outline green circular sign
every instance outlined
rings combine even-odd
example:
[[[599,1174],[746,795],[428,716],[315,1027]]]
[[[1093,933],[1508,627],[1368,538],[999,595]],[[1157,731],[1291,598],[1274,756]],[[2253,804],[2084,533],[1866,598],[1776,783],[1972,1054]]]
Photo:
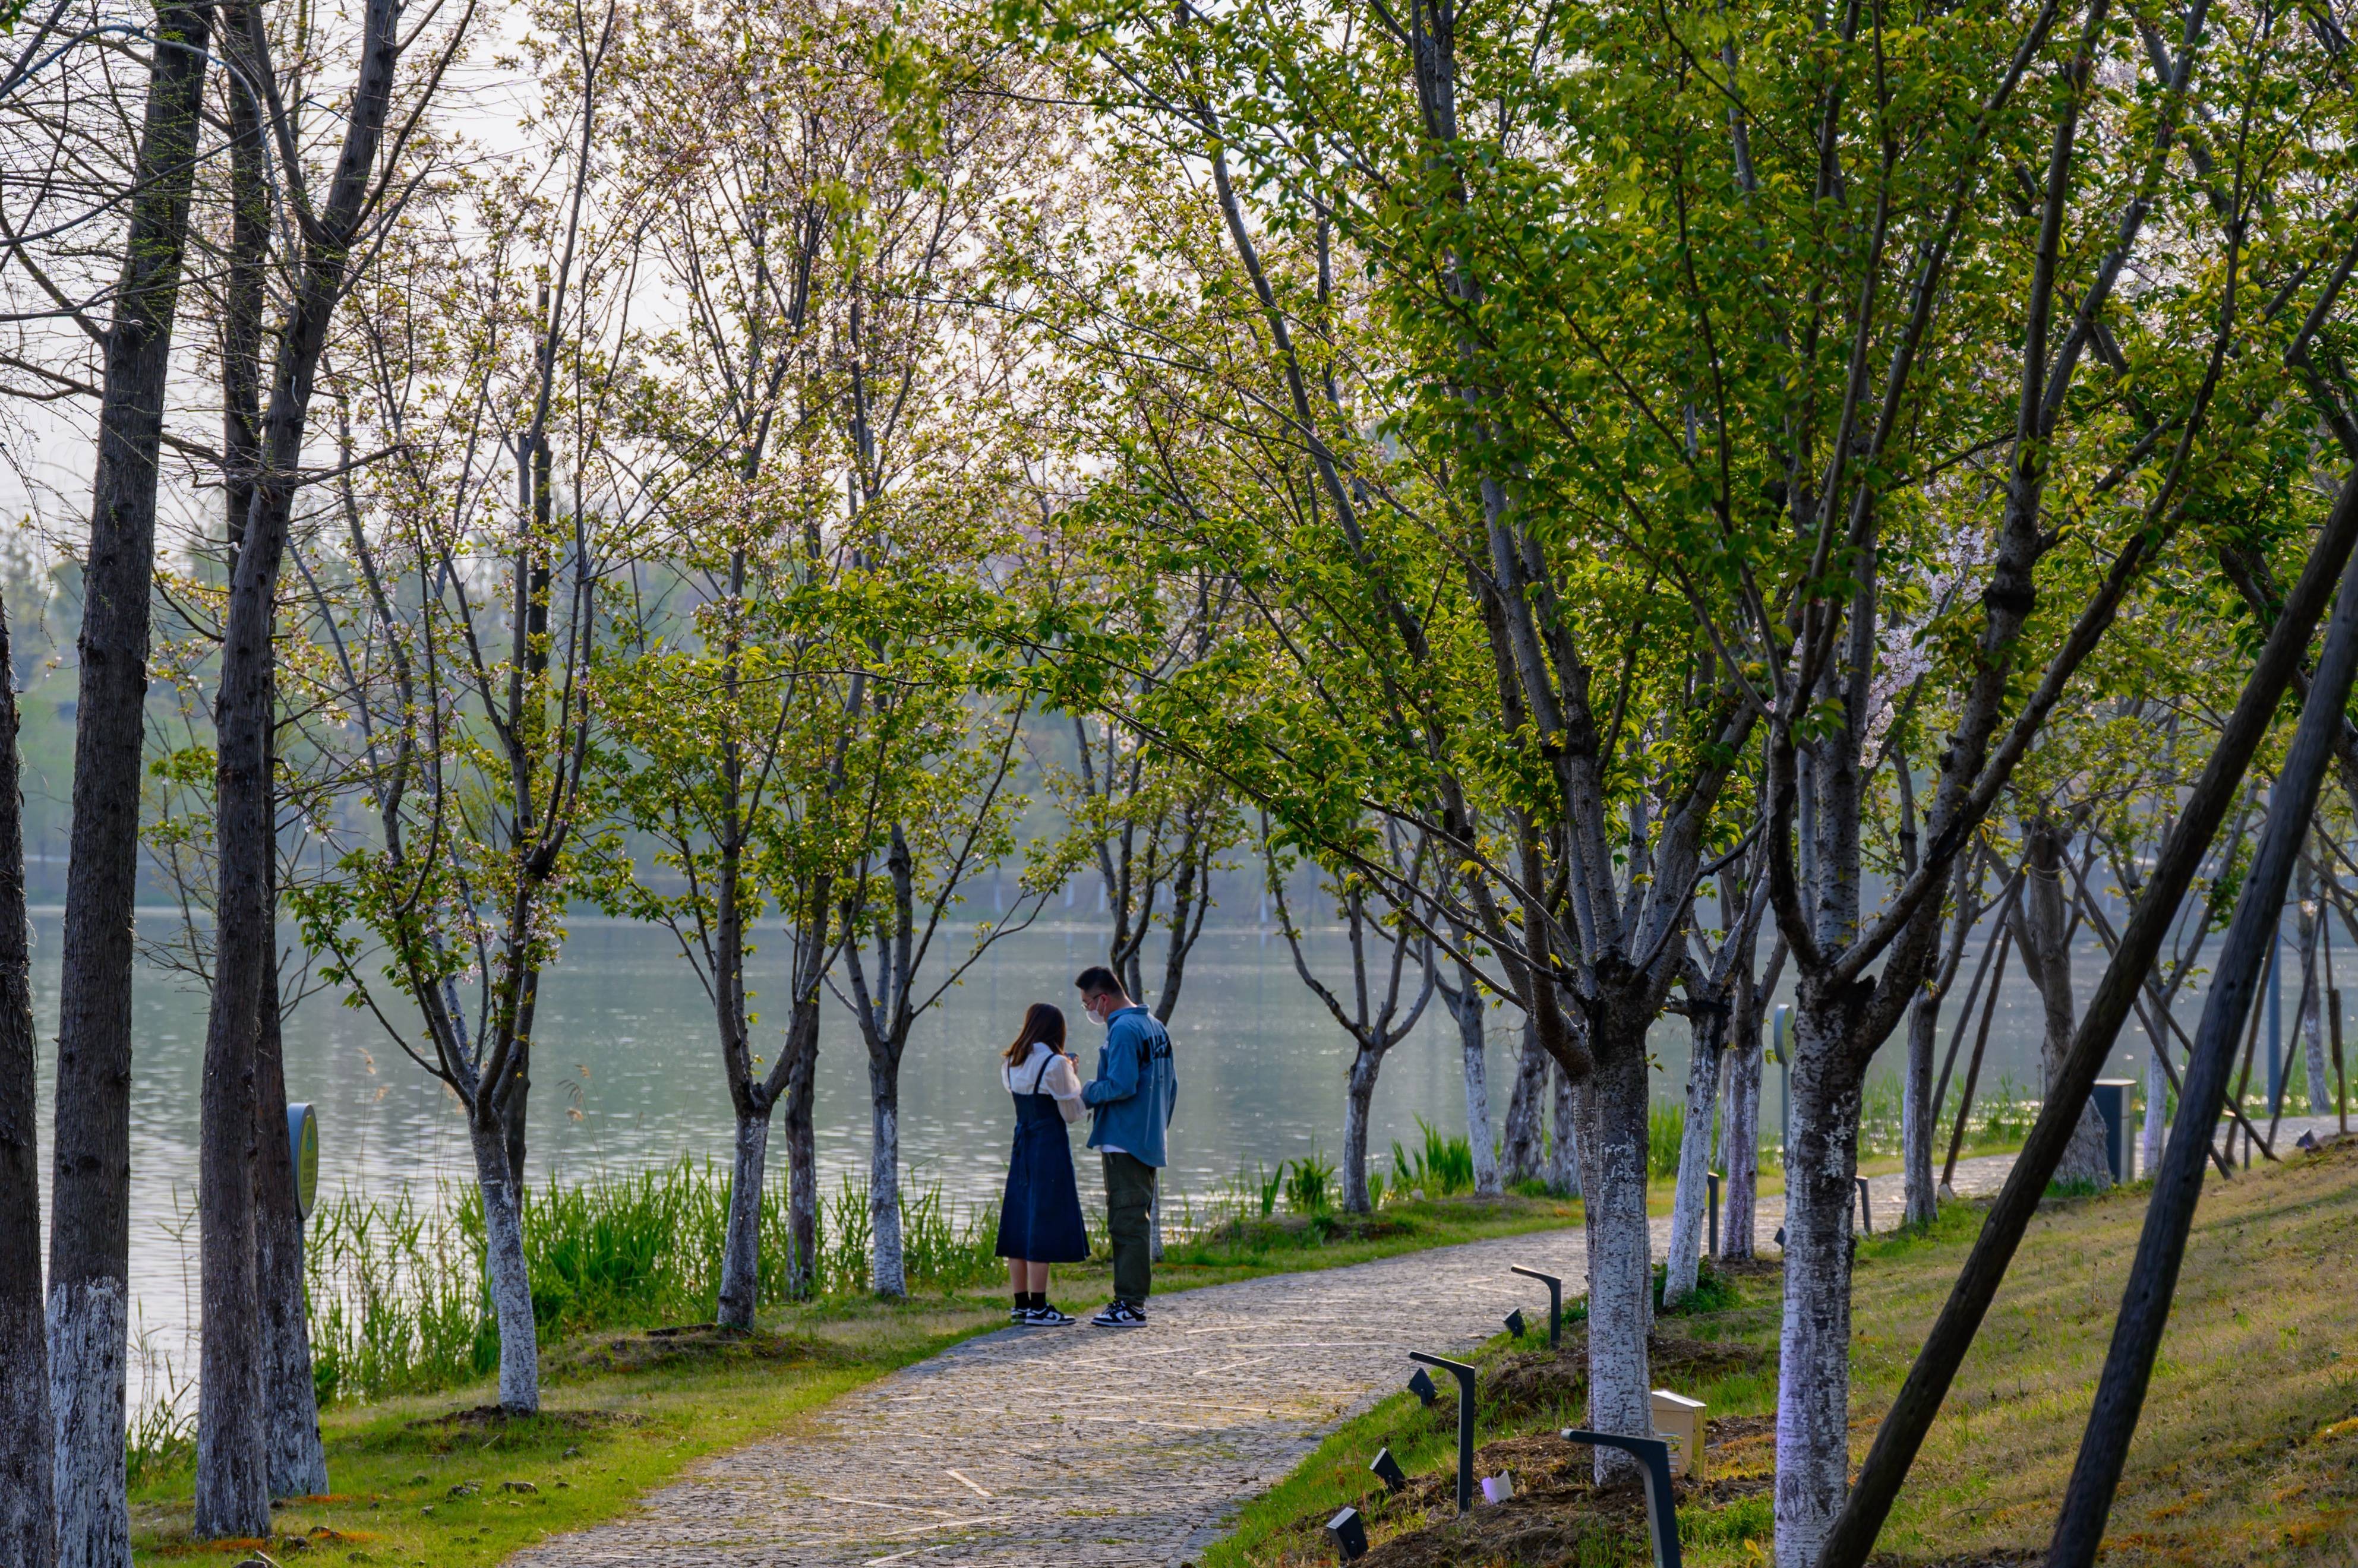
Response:
[[[308,1218],[314,1206],[318,1186],[319,1146],[318,1121],[311,1104],[291,1102],[287,1107],[287,1124],[294,1173],[295,1195],[300,1217]]]

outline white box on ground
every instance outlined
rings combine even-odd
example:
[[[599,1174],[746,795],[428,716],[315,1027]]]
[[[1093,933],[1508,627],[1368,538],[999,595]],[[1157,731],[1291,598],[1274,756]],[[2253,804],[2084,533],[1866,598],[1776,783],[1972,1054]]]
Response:
[[[1690,1476],[1698,1481],[1702,1479],[1706,1406],[1702,1402],[1659,1388],[1651,1392],[1651,1420],[1656,1434],[1671,1445],[1670,1468],[1673,1477]]]
[[[1493,1504],[1501,1503],[1511,1498],[1515,1494],[1511,1475],[1510,1470],[1496,1476],[1484,1478],[1481,1482],[1481,1489],[1486,1502]]]

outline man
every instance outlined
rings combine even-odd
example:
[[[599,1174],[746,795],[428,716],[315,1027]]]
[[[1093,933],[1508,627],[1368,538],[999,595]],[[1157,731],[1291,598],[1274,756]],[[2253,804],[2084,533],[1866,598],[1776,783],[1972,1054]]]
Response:
[[[1102,1156],[1113,1261],[1114,1300],[1090,1321],[1103,1327],[1138,1326],[1147,1322],[1143,1307],[1151,1287],[1150,1215],[1159,1170],[1166,1162],[1165,1132],[1175,1105],[1175,1072],[1170,1038],[1162,1023],[1129,997],[1120,979],[1107,967],[1090,967],[1076,979],[1087,1014],[1108,1028],[1093,1081],[1082,1087],[1082,1101],[1093,1117],[1087,1144]]]

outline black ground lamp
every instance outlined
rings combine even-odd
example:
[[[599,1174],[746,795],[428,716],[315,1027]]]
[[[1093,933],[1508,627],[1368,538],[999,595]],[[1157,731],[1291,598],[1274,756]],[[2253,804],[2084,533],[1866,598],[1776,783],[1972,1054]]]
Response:
[[[1347,1564],[1365,1555],[1368,1549],[1364,1523],[1357,1509],[1346,1507],[1330,1519],[1325,1528],[1325,1532],[1337,1550],[1342,1563]]]
[[[1388,1445],[1380,1448],[1370,1463],[1368,1469],[1384,1482],[1388,1490],[1395,1494],[1403,1490],[1407,1483],[1407,1478],[1397,1459],[1390,1454]]]
[[[1560,1341],[1562,1313],[1563,1283],[1561,1278],[1520,1266],[1510,1266],[1510,1272],[1547,1284],[1550,1293],[1549,1343],[1551,1349],[1556,1348]],[[1512,1325],[1520,1315],[1519,1310],[1509,1321]],[[1519,1338],[1521,1331],[1518,1327],[1515,1331]]]
[[[1566,1442],[1617,1448],[1629,1454],[1639,1461],[1647,1498],[1649,1530],[1656,1568],[1682,1568],[1674,1500],[1670,1473],[1668,1443],[1659,1438],[1637,1438],[1581,1429],[1564,1429],[1560,1434]]]
[[[1508,1333],[1514,1338],[1520,1340],[1525,1334],[1527,1325],[1521,1311],[1518,1308],[1512,1311],[1503,1321]]]
[[[1462,1516],[1471,1510],[1473,1487],[1476,1369],[1473,1366],[1421,1352],[1411,1352],[1411,1358],[1426,1367],[1444,1368],[1455,1376],[1459,1389],[1458,1427],[1458,1460],[1456,1484],[1457,1513]],[[1424,1379],[1430,1387],[1430,1378],[1422,1372],[1417,1375]]]
[[[1436,1402],[1438,1391],[1428,1373],[1421,1368],[1408,1380],[1407,1388],[1417,1396],[1425,1407],[1430,1408]]]

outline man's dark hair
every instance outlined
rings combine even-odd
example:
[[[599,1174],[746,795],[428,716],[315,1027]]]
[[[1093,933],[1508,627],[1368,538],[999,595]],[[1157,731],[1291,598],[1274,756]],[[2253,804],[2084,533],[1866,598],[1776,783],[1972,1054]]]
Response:
[[[1127,993],[1122,983],[1113,971],[1103,966],[1092,966],[1083,970],[1076,978],[1075,984],[1086,1000],[1106,995],[1123,995]]]

